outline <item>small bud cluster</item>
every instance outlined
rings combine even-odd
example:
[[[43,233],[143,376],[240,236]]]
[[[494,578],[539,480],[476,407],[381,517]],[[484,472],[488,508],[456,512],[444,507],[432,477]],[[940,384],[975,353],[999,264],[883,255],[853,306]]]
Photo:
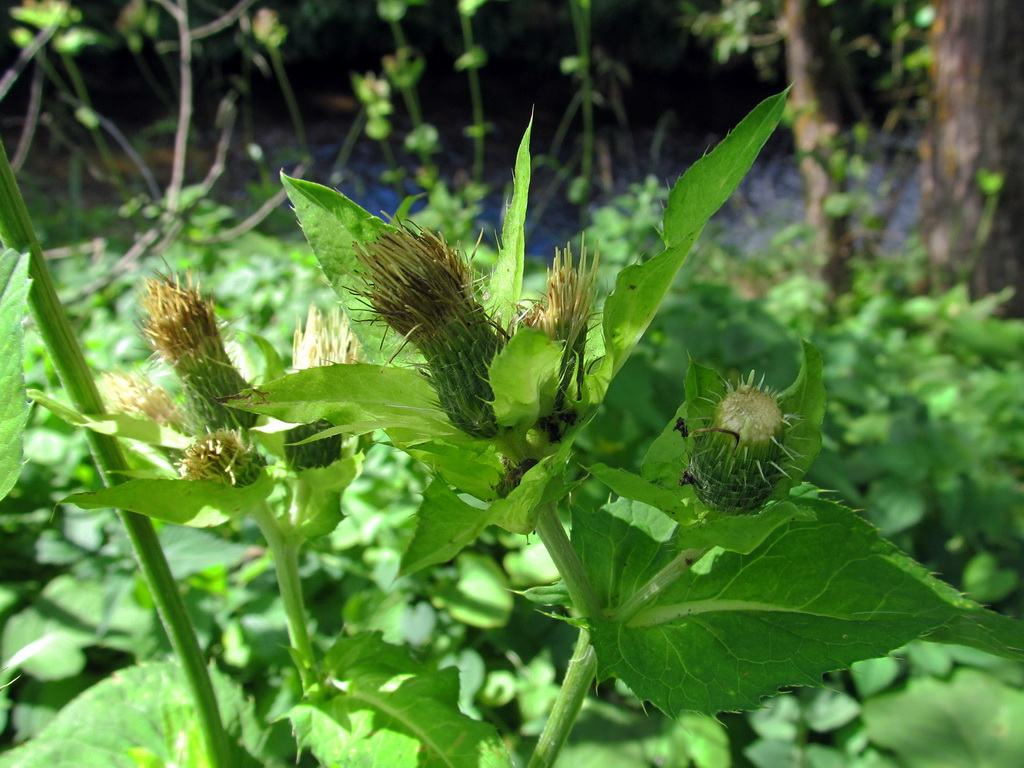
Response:
[[[700,501],[710,508],[729,513],[746,513],[758,509],[768,498],[785,475],[784,462],[792,455],[785,445],[785,432],[790,420],[782,411],[776,394],[755,383],[752,372],[747,381],[731,387],[716,404],[708,426],[691,430],[688,435],[694,440],[689,465],[680,483],[692,485]]]
[[[116,412],[142,415],[163,426],[168,426],[179,429],[183,426],[184,418],[168,391],[156,384],[142,373],[116,370],[103,375],[101,382],[105,400],[109,408]]]
[[[191,480],[201,480],[217,482],[227,485],[242,487],[249,485],[256,481],[264,464],[262,457],[247,445],[238,431],[220,431],[207,434],[197,439],[187,448],[179,465],[181,476]]]

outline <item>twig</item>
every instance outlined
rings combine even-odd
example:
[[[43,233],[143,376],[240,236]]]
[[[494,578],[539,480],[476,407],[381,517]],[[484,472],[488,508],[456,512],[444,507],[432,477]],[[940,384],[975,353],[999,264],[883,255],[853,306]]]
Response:
[[[155,0],[177,23],[179,41],[179,76],[180,80],[178,121],[175,135],[171,179],[166,192],[166,207],[169,212],[176,214],[179,208],[182,189],[184,184],[185,164],[189,130],[193,109],[192,46],[192,39],[188,24],[188,15],[187,0],[176,0],[175,4],[167,0]]]
[[[26,112],[26,119],[21,132],[13,159],[11,163],[12,169],[16,172],[20,171],[27,157],[39,120],[41,112],[41,104],[44,76],[43,66],[37,61],[33,73],[30,89],[29,103]],[[45,57],[45,51],[40,54],[40,58]]]
[[[198,40],[214,34],[226,28],[239,19],[246,10],[252,5],[254,0],[242,0],[218,18],[191,31],[191,36],[192,40]]]
[[[260,206],[255,212],[239,223],[229,229],[221,231],[214,235],[202,238],[197,238],[194,242],[202,245],[229,241],[248,231],[256,226],[264,219],[278,206],[283,202],[286,196],[286,190],[282,188]],[[305,169],[305,165],[299,165],[287,174],[291,176],[301,176]]]
[[[51,24],[38,32],[30,43],[23,49],[14,63],[0,79],[0,101],[2,101],[23,70],[39,50],[43,48],[58,28],[59,24]]]

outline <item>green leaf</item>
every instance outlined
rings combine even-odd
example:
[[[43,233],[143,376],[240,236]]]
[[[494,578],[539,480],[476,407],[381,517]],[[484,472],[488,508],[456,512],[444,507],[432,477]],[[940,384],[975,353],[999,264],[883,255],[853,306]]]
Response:
[[[801,482],[820,450],[822,440],[821,427],[825,410],[825,390],[822,377],[822,360],[820,352],[805,340],[802,344],[803,357],[801,367],[796,380],[787,390],[780,394],[779,403],[782,413],[794,416],[794,423],[785,430],[785,445],[793,452],[793,460],[787,459],[783,465],[786,475],[776,488],[773,498],[783,497]]]
[[[781,118],[786,96],[785,91],[762,102],[711,152],[700,159],[683,175],[671,191],[664,217],[665,251],[645,262],[628,266],[618,274],[614,291],[605,302],[603,326],[607,355],[594,375],[596,400],[600,400],[610,381],[626,361],[653,318],[692,246],[708,220],[730,196],[749,169]]]
[[[452,560],[466,546],[476,539],[490,521],[488,511],[472,506],[461,499],[443,483],[434,480],[424,491],[423,500],[417,512],[417,524],[413,538],[402,558],[401,572],[407,575],[429,566]]]
[[[557,393],[562,351],[543,331],[527,327],[518,330],[492,362],[489,369],[489,378],[494,397],[494,411],[499,425],[519,428],[524,431],[535,426],[541,413],[550,413]]]
[[[300,508],[291,516],[291,527],[306,540],[312,540],[332,532],[342,520],[341,497],[343,493],[360,473],[364,457],[362,453],[357,454],[337,460],[326,466],[303,469],[297,474],[303,501]]]
[[[518,311],[517,306],[521,293],[525,254],[525,224],[531,175],[531,161],[529,145],[532,131],[532,116],[518,148],[513,176],[513,193],[505,214],[498,259],[486,291],[484,306],[499,325],[507,326]]]
[[[27,299],[30,282],[28,275],[28,254],[19,256],[13,249],[8,249],[0,255],[0,499],[6,496],[21,474],[23,433],[29,414],[28,403],[25,394],[24,375],[23,326],[26,315]]]
[[[814,514],[814,519],[796,517],[775,528],[758,548],[746,555],[716,550],[667,586],[625,623],[595,620],[592,629],[601,677],[618,676],[637,694],[673,716],[689,709],[711,715],[719,711],[758,707],[760,698],[788,685],[820,685],[822,673],[850,666],[855,661],[880,656],[952,619],[972,605],[881,538],[871,526],[845,507],[815,500],[799,499],[790,504]],[[573,533],[583,560],[612,564],[603,582],[604,598],[614,602],[624,598],[677,555],[679,545],[671,544],[673,524],[650,507],[634,504],[614,521],[590,520]],[[605,553],[611,540],[618,550],[612,558]],[[615,517],[611,508],[594,514]]]
[[[176,663],[166,662],[123,669],[75,698],[36,738],[0,757],[0,768],[138,768],[140,756],[149,761],[142,765],[207,765],[205,747],[195,714],[193,698]],[[223,719],[230,735],[232,766],[251,768],[265,763],[255,759],[238,744],[240,740],[256,752],[260,727],[253,712],[253,705],[233,682],[215,669],[210,669],[211,675]]]
[[[282,182],[293,205],[301,227],[320,264],[323,271],[349,317],[356,321],[372,319],[373,315],[352,292],[352,288],[358,285],[360,268],[355,256],[355,243],[367,244],[374,242],[384,231],[394,231],[393,227],[369,213],[340,193],[315,183],[291,178],[282,173]],[[371,362],[387,361],[401,345],[401,340],[393,338],[386,344],[386,328],[381,323],[355,322],[351,326],[362,344],[364,353]]]
[[[862,714],[868,738],[874,743],[894,752],[906,768],[1019,768],[1024,750],[1024,730],[1018,726],[1024,721],[1024,692],[1010,687],[978,669],[961,668],[948,681],[926,678],[911,678],[904,690],[873,697],[864,704]]]
[[[59,418],[73,426],[86,428],[94,432],[135,440],[151,445],[183,450],[191,444],[191,439],[172,428],[161,425],[147,417],[121,413],[115,413],[94,415],[82,414],[73,408],[38,390],[31,389],[26,392],[31,400],[43,406]]]
[[[677,484],[675,488],[667,488],[648,482],[643,478],[625,470],[607,467],[603,464],[597,464],[587,470],[619,496],[655,507],[680,522],[688,522],[696,519],[697,510],[683,496],[683,491]],[[674,443],[684,444],[681,436],[676,433]],[[677,479],[683,470],[679,469],[675,471]]]
[[[128,510],[159,520],[192,527],[211,527],[243,514],[268,497],[274,487],[274,482],[266,472],[262,472],[256,482],[244,487],[235,487],[212,481],[198,481],[183,479],[134,479],[99,491],[73,494],[61,500],[61,503],[72,503],[85,510],[108,508]]]
[[[327,655],[325,665],[330,676],[344,687],[344,692],[323,703],[298,705],[288,713],[301,746],[308,747],[323,765],[386,766],[390,768],[507,768],[511,762],[494,727],[471,719],[458,712],[459,679],[455,668],[433,673],[415,664],[402,649],[384,644],[378,635],[360,635],[339,640]]]
[[[358,434],[380,429],[402,428],[411,431],[410,440],[416,435],[423,435],[419,439],[461,436],[437,405],[436,395],[425,377],[413,369],[365,364],[346,364],[305,369],[260,386],[246,390],[226,401],[226,405],[267,415],[289,422],[299,424],[325,419],[343,432]]]
[[[925,639],[931,642],[952,644],[968,646],[995,655],[1024,662],[1024,621],[1007,617],[989,610],[982,610],[979,605],[976,610],[966,610],[927,635]]]
[[[456,560],[458,580],[442,588],[435,593],[435,599],[457,620],[469,625],[485,629],[501,628],[507,624],[513,607],[514,600],[505,575],[491,557],[473,552],[462,552]]]
[[[484,441],[465,441],[459,445],[439,440],[411,443],[414,439],[404,431],[392,428],[388,433],[395,444],[405,446],[409,454],[426,465],[433,474],[439,475],[450,485],[477,498],[485,501],[496,498],[498,487],[502,480],[505,471],[500,458],[492,445]]]

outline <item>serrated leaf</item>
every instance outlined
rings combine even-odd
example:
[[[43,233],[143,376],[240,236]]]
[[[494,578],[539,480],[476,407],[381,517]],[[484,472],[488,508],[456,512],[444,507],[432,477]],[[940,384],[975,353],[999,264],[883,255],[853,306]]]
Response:
[[[1008,617],[979,607],[978,610],[966,610],[927,635],[924,639],[933,642],[968,646],[995,655],[1024,662],[1024,621]]]
[[[592,378],[597,402],[601,398],[611,380],[625,362],[650,323],[691,248],[708,220],[724,203],[742,180],[781,118],[786,96],[785,92],[764,100],[711,152],[700,159],[683,175],[672,189],[664,217],[664,239],[667,249],[644,263],[627,266],[617,277],[614,291],[608,298],[604,306],[603,329],[607,354]]]
[[[368,321],[374,316],[352,292],[352,288],[358,286],[360,268],[355,256],[355,243],[367,244],[375,241],[385,231],[395,231],[393,227],[368,212],[339,192],[311,182],[291,178],[282,173],[282,183],[293,205],[301,227],[331,286],[340,299],[345,312],[354,321]],[[350,325],[362,344],[364,353],[371,362],[383,362],[391,358],[401,344],[401,339],[387,339],[385,326],[379,323],[354,322]]]
[[[516,313],[521,290],[525,257],[525,224],[531,175],[531,160],[529,147],[532,130],[532,116],[518,148],[513,175],[513,193],[505,214],[497,263],[489,280],[484,300],[484,306],[499,325],[507,326]]]
[[[423,375],[413,369],[365,364],[346,364],[305,369],[260,386],[249,389],[225,401],[226,405],[275,417],[283,421],[300,424],[324,419],[335,425],[337,431],[358,434],[380,429],[400,428],[411,431],[410,440],[460,436],[437,404],[436,395]]]
[[[444,484],[435,480],[424,490],[423,499],[417,513],[417,523],[413,538],[402,558],[401,572],[407,575],[429,566],[452,560],[466,546],[476,539],[489,522],[489,512],[466,503]]]
[[[95,432],[139,441],[145,444],[183,450],[191,444],[191,438],[169,427],[160,424],[146,417],[120,413],[101,414],[97,415],[82,414],[73,408],[38,390],[31,389],[26,392],[30,398],[70,425],[89,429]]]
[[[825,390],[822,377],[822,360],[820,352],[805,340],[802,344],[803,358],[796,381],[780,395],[779,404],[784,414],[793,415],[796,421],[786,429],[785,440],[786,447],[794,454],[792,460],[786,460],[783,466],[786,474],[773,495],[777,498],[784,496],[801,482],[821,448],[821,427],[825,410]]]
[[[324,662],[345,692],[317,705],[301,704],[288,713],[300,744],[311,749],[322,765],[385,766],[392,768],[505,768],[511,764],[495,728],[462,715],[458,710],[459,676],[454,667],[434,673],[414,663],[402,649],[384,644],[378,635],[362,635],[337,641]]]
[[[671,715],[690,710],[711,714],[721,711],[758,707],[760,698],[788,685],[819,685],[823,673],[882,655],[952,619],[971,604],[939,583],[878,535],[874,529],[848,509],[822,501],[799,499],[791,504],[814,513],[815,519],[794,519],[776,528],[757,549],[745,555],[722,551],[707,568],[688,570],[625,623],[595,620],[591,629],[601,677],[618,676],[638,694]],[[584,537],[578,546],[585,563],[594,556],[586,550],[606,546],[611,537],[620,550],[630,549],[629,559],[617,555],[607,579],[609,598],[622,599],[676,555],[677,546],[669,545],[672,523],[651,508],[635,509],[628,526],[591,544]],[[588,536],[585,526],[573,538]]]
[[[489,379],[494,396],[494,412],[499,424],[508,427],[517,427],[523,430],[535,427],[540,413],[551,413],[557,391],[562,351],[543,331],[523,326],[509,341],[492,362],[489,369]]]
[[[471,441],[455,444],[440,440],[425,442],[415,442],[416,436],[397,429],[392,428],[388,434],[396,445],[407,446],[406,451],[412,456],[423,463],[450,485],[479,499],[487,501],[495,498],[505,470],[493,445],[484,441]]]
[[[244,487],[231,486],[212,481],[180,479],[133,479],[99,491],[73,494],[62,499],[60,503],[71,503],[83,509],[97,509],[108,508],[128,510],[167,522],[199,528],[215,526],[243,514],[262,501],[273,491],[274,482],[266,472],[262,472],[256,482]]]
[[[688,499],[683,498],[682,488],[668,488],[653,484],[639,476],[622,469],[611,468],[603,464],[597,464],[587,469],[590,473],[602,482],[618,496],[647,504],[661,510],[679,522],[696,520],[697,511]],[[682,445],[683,441],[677,434],[674,441]],[[681,476],[681,468],[675,473]]]
[[[153,765],[206,765],[207,755],[195,714],[193,698],[176,663],[167,662],[141,665],[121,670],[77,697],[32,741],[1,756],[0,768],[35,768],[46,765],[50,768],[139,768],[138,758],[142,753],[152,757]],[[215,669],[210,669],[223,721],[230,734],[231,766],[253,768],[261,764],[239,745],[240,738],[255,750],[259,727],[251,704],[233,682]]]
[[[13,249],[8,249],[0,254],[0,499],[6,496],[17,481],[21,471],[23,433],[30,412],[25,394],[24,373],[23,326],[27,310],[27,299],[30,282],[28,275],[28,254],[18,255]]]

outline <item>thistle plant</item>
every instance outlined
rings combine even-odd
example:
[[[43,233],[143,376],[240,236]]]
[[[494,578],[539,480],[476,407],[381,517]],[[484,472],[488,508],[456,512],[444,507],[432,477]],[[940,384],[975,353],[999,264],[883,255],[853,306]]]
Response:
[[[179,465],[181,476],[186,479],[212,481],[231,486],[244,487],[253,484],[257,479],[264,464],[261,456],[246,444],[241,434],[236,431],[221,431],[204,435],[195,440],[185,451]]]

